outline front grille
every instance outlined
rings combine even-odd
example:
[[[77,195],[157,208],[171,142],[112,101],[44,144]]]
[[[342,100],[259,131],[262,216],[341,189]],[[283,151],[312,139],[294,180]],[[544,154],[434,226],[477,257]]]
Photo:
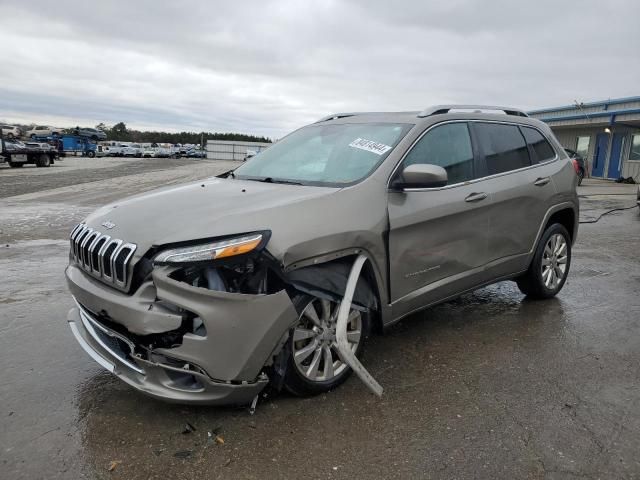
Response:
[[[136,244],[126,243],[122,240],[113,238],[83,224],[79,224],[72,231],[70,237],[71,250],[70,254],[76,264],[88,273],[104,282],[126,291],[130,287],[131,271],[130,261],[136,249]]]

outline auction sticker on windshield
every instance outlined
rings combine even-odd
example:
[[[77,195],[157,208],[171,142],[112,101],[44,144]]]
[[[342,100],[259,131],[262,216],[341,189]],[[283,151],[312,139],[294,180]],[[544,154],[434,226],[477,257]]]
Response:
[[[361,138],[358,138],[349,144],[350,147],[356,148],[377,154],[378,155],[382,155],[388,151],[393,147],[383,144]]]

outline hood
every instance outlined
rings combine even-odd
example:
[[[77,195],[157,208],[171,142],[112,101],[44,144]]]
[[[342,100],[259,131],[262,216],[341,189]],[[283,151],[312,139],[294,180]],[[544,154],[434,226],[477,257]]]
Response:
[[[270,245],[287,238],[292,229],[299,231],[304,228],[302,219],[309,216],[310,210],[323,211],[321,199],[330,197],[340,190],[335,188],[303,186],[214,178],[202,181],[156,190],[107,205],[90,214],[85,221],[87,225],[111,236],[138,245],[136,256],[144,255],[151,247],[174,243],[262,230],[272,230],[272,237],[267,248],[277,256],[277,245],[274,252]],[[107,229],[104,224],[112,227]]]

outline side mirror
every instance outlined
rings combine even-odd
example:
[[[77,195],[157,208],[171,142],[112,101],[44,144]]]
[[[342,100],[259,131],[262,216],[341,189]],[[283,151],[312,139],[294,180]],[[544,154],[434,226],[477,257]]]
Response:
[[[440,166],[429,164],[413,164],[404,168],[401,176],[394,181],[393,186],[400,189],[419,188],[433,188],[442,187],[446,185],[448,181],[448,176],[446,170]]]

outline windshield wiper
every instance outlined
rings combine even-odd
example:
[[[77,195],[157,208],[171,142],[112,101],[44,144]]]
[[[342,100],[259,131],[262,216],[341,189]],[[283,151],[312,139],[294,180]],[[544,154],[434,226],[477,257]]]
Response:
[[[264,177],[266,178],[258,179],[254,179],[257,181],[265,183],[275,183],[284,184],[299,185],[303,185],[302,183],[294,181],[282,179],[275,179],[272,177]]]
[[[216,176],[218,178],[227,178],[232,177],[230,178],[235,178],[235,175],[234,170],[230,170]]]

